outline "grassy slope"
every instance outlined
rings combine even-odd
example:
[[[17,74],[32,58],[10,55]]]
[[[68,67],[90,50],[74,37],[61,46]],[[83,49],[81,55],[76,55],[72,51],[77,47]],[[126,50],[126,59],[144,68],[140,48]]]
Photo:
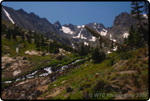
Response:
[[[83,99],[83,96],[86,96],[86,94],[93,93],[93,92],[102,93],[107,93],[102,88],[105,86],[103,85],[114,83],[114,84],[117,82],[109,82],[115,79],[121,79],[120,81],[125,84],[119,86],[122,86],[126,84],[128,84],[133,87],[139,87],[143,92],[145,88],[146,89],[147,89],[148,83],[148,59],[145,60],[139,57],[142,56],[148,51],[147,49],[149,48],[144,48],[140,49],[136,50],[138,51],[133,52],[134,58],[130,58],[126,60],[129,60],[124,66],[119,68],[118,70],[113,68],[111,64],[112,59],[107,59],[105,60],[101,63],[97,64],[93,64],[92,61],[87,61],[78,67],[81,67],[78,69],[74,68],[64,75],[58,78],[58,80],[54,82],[49,84],[49,87],[47,91],[45,91],[45,93],[40,96],[42,97],[46,97],[55,86],[52,85],[56,84],[58,88],[59,87],[63,87],[65,85],[71,86],[75,92],[74,94],[70,93],[67,93],[66,90],[56,96],[57,97],[51,98],[46,98],[49,99],[60,99],[58,98],[65,99]],[[123,74],[118,74],[118,72],[122,71],[126,71],[131,69],[133,67],[138,72],[133,75],[125,73]],[[116,56],[115,61],[119,61],[122,60],[117,57],[118,54],[116,53],[111,53],[110,56]],[[102,97],[94,98],[95,99],[113,99],[113,97],[108,97],[110,96],[103,98]],[[132,78],[133,76],[136,77],[131,80],[131,82],[129,82],[129,78]],[[118,92],[110,92],[110,94],[116,94],[120,92]],[[65,80],[66,80],[67,80],[67,82],[63,84],[60,83]],[[97,73],[101,74],[98,76],[95,74]],[[146,97],[142,98],[139,99],[145,99]],[[145,91],[148,93],[148,90]],[[68,94],[67,95],[67,96],[64,95]]]
[[[143,89],[147,88],[148,84],[148,59],[145,60],[141,58],[140,57],[144,55],[148,50],[148,48],[141,48],[143,49],[139,49],[131,54],[133,54],[133,57],[128,59],[127,58],[128,62],[117,70],[115,70],[112,66],[112,59],[107,59],[105,60],[101,63],[95,64],[90,61],[89,60],[84,63],[80,65],[79,64],[79,69],[74,68],[64,75],[60,77],[54,82],[49,84],[49,87],[47,91],[40,96],[43,97],[49,94],[49,91],[56,87],[52,86],[55,84],[60,87],[68,84],[70,86],[75,90],[74,94],[71,93],[67,93],[66,90],[65,90],[54,98],[51,99],[59,99],[57,98],[66,99],[81,99],[87,94],[95,92],[100,93],[104,93],[106,92],[102,89],[104,85],[108,84],[111,80],[119,78],[122,79],[127,80],[133,76],[135,77],[136,76],[137,77],[132,79],[133,82],[129,83],[134,86],[141,87],[143,92]],[[19,55],[22,56],[27,56],[27,58],[29,61],[33,61],[35,64],[33,70],[44,65],[44,66],[49,65],[54,62],[56,63],[63,62],[65,61],[59,61],[55,60],[55,56],[50,55],[48,56],[40,57],[42,56],[35,56],[24,54],[25,51],[33,49],[36,50],[35,45],[34,43],[30,44],[27,41],[26,43],[26,47],[21,49],[20,48]],[[14,41],[12,38],[9,42],[6,38],[2,38],[2,46],[1,44],[2,51],[11,52],[10,57],[12,57],[16,56],[15,46],[17,45],[20,39],[18,37],[17,41]],[[139,73],[137,73],[133,75],[123,74],[124,75],[119,75],[115,72],[117,72],[129,70],[132,68],[133,68]],[[114,52],[114,53],[109,54],[110,57],[114,57],[114,61],[116,62],[121,60],[120,55]],[[68,55],[66,55],[70,58],[67,60],[71,60],[75,58],[76,57],[72,54]],[[4,45],[10,47],[10,50],[4,48]],[[68,80],[63,84],[61,84],[62,80],[63,82],[64,80]],[[99,73],[100,74],[99,76],[95,75],[95,73]],[[46,61],[50,61],[50,63],[47,63],[45,64]],[[5,53],[1,53],[3,57],[4,54]],[[109,92],[113,94],[115,92]],[[107,99],[109,99],[109,97],[104,98]],[[104,99],[102,98],[96,98],[99,99]],[[148,92],[147,89],[146,92]],[[67,96],[64,95],[68,94],[67,95]],[[22,43],[23,44],[26,42]]]

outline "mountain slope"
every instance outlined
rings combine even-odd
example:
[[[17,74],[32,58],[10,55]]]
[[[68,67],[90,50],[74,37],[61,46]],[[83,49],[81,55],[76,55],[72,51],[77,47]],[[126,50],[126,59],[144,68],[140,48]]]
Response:
[[[5,7],[7,6],[2,6],[2,19],[15,23],[20,26],[26,29],[29,29],[37,32],[38,33],[45,33],[45,36],[49,36],[49,39],[51,36],[55,37],[55,39],[62,43],[67,41],[69,45],[76,43],[80,43],[84,42],[88,44],[94,44],[94,46],[96,42],[96,38],[91,35],[85,28],[84,26],[86,26],[95,30],[100,34],[110,39],[117,40],[115,41],[122,42],[124,37],[124,36],[128,36],[129,27],[133,24],[134,26],[137,22],[137,20],[131,18],[131,14],[124,12],[115,17],[115,19],[113,23],[113,26],[109,28],[106,28],[103,24],[99,23],[90,23],[83,25],[79,25],[67,24],[61,25],[59,21],[57,21],[53,24],[52,24],[45,18],[40,18],[37,14],[36,16],[33,12],[29,13],[25,12],[23,9],[15,10],[13,8]],[[62,39],[66,39],[65,41],[61,41]],[[63,37],[64,38],[59,38],[59,37]],[[143,16],[145,16],[144,14]],[[56,36],[53,36],[54,35]]]
[[[137,22],[137,20],[132,18],[131,19],[131,14],[129,14],[125,12],[122,13],[115,17],[115,19],[113,23],[113,26],[108,29],[108,32],[106,36],[109,37],[110,37],[111,34],[112,38],[116,39],[117,41],[122,42],[124,37],[124,34],[127,34],[128,36],[128,32],[131,25],[133,24],[134,27]]]
[[[10,21],[6,15],[5,10],[11,17],[11,18],[15,24],[16,24],[26,29],[34,30],[35,31],[40,33],[41,32],[46,32],[50,31],[48,32],[53,32],[57,33],[57,29],[45,18],[41,18],[37,15],[36,15],[33,13],[32,12],[28,14],[28,13],[23,10],[24,9],[14,10],[13,8],[5,7],[7,6],[2,6],[2,19],[9,21]]]

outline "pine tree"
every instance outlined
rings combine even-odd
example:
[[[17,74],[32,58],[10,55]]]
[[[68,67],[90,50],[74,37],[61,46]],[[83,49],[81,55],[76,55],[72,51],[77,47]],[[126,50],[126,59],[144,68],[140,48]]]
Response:
[[[34,43],[37,44],[37,36],[35,36],[34,39]]]
[[[147,33],[148,31],[147,32],[143,25],[147,26],[150,23],[147,23],[147,24],[142,21],[146,18],[142,17],[143,15],[144,14],[140,14],[144,11],[147,13],[149,19],[149,13],[146,11],[148,11],[148,7],[149,3],[148,5],[146,1],[143,6],[142,3],[144,2],[140,1],[132,1],[132,2],[131,6],[132,5],[131,9],[132,7],[131,14],[135,15],[132,17],[138,20],[138,26],[139,24],[138,31],[134,36],[135,36],[135,40],[134,38],[136,46],[137,47],[141,47],[141,44],[145,43],[143,44],[145,45],[147,41],[147,44],[149,44],[148,41],[148,34],[150,33]],[[141,10],[144,6],[144,9],[143,11]],[[139,40],[140,42],[138,42]],[[139,45],[137,44],[139,43]]]
[[[8,29],[6,36],[6,37],[10,42],[11,36],[11,29]]]
[[[15,41],[16,37],[16,34],[14,33],[12,33],[12,37]]]
[[[129,30],[129,33],[126,44],[132,47],[133,47],[134,43],[133,39],[134,40],[135,29],[134,29],[132,24]]]
[[[123,44],[124,43],[126,46],[127,42],[127,38],[125,36]]]
[[[36,30],[34,33],[34,39],[36,36]]]
[[[145,12],[148,18],[149,21],[149,2],[148,1],[144,1],[143,4],[143,12]]]
[[[21,36],[22,34],[22,38],[23,42],[25,41],[24,32],[22,32]]]
[[[139,23],[138,24],[140,27],[141,29],[142,25],[142,20],[144,20],[141,14],[142,13],[141,8],[143,8],[143,5],[139,5],[142,3],[139,1],[132,1],[131,5],[132,5],[131,9],[132,7],[131,14],[133,14],[132,18],[133,18],[137,19]]]
[[[28,37],[28,43],[31,43],[31,34],[29,34]]]
[[[145,46],[142,39],[140,35],[140,31],[139,30],[141,29],[139,29],[135,32],[134,36],[134,40],[135,48],[140,48],[144,46]]]
[[[79,55],[83,56],[84,54],[84,43],[82,41],[81,49]]]
[[[47,35],[46,40],[49,40],[49,37]]]
[[[39,39],[37,39],[36,48],[39,48],[40,46]]]
[[[92,58],[96,64],[97,63],[101,62],[106,58],[106,54],[102,51],[100,53],[99,47],[98,49],[98,45],[92,52]]]
[[[110,48],[113,49],[114,45],[113,46],[114,43],[112,39],[111,43]]]
[[[101,51],[102,49],[102,38],[100,38],[99,40],[100,46]]]
[[[41,34],[41,49],[43,52],[45,48],[45,44],[43,34]]]

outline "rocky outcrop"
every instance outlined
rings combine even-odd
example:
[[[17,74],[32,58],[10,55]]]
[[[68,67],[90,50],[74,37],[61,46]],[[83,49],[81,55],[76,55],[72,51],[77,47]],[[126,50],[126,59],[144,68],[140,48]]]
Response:
[[[66,58],[66,55],[64,54],[58,54],[55,59],[59,60],[63,60],[61,59]]]

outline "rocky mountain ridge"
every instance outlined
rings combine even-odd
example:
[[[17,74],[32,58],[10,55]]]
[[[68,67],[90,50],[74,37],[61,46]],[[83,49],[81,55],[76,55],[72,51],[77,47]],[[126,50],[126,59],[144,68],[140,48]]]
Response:
[[[79,25],[67,24],[61,25],[59,21],[57,21],[53,24],[52,24],[45,18],[41,18],[37,15],[32,12],[28,14],[28,13],[23,10],[24,9],[14,10],[13,8],[5,7],[7,6],[2,6],[2,19],[13,22],[18,25],[24,28],[29,29],[35,31],[39,33],[44,33],[48,36],[52,36],[55,32],[55,37],[57,36],[56,33],[57,34],[68,39],[70,42],[66,44],[72,45],[71,44],[84,42],[84,43],[88,44],[90,43],[94,44],[96,40],[96,38],[91,35],[84,27],[85,26],[87,26],[95,30],[102,35],[107,37],[108,38],[112,38],[119,42],[122,42],[124,37],[124,36],[128,36],[129,27],[133,24],[134,26],[137,22],[137,20],[133,19],[132,20],[131,14],[124,12],[115,17],[115,19],[113,23],[113,26],[109,28],[107,28],[101,23],[89,23],[85,25]],[[58,37],[54,39],[56,39],[57,40],[62,40]],[[66,42],[65,40],[64,42]]]

